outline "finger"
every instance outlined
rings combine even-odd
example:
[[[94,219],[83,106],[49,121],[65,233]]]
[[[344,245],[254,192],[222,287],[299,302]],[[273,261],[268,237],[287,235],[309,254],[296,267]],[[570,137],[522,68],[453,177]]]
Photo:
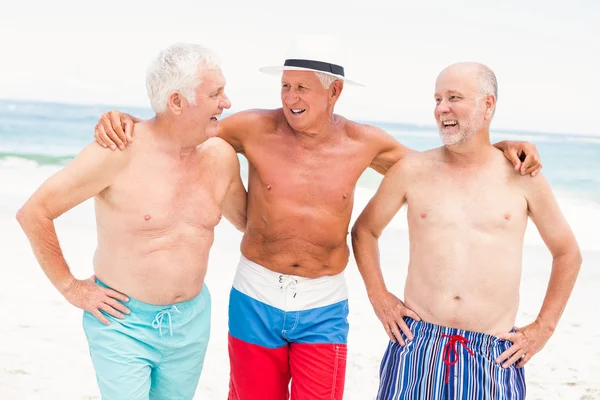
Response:
[[[417,321],[421,321],[421,319],[413,310],[406,308],[405,313],[405,315]]]
[[[525,171],[531,166],[533,161],[533,157],[531,154],[527,154],[521,166],[521,175],[525,175],[526,174]]]
[[[105,134],[110,138],[110,142],[120,148],[125,147],[121,139],[118,134],[114,131],[111,118],[106,114],[104,114],[101,120],[104,130]],[[113,149],[112,145],[110,149]]]
[[[519,368],[521,368],[531,359],[532,355],[528,354],[527,354],[517,363],[516,367]]]
[[[98,309],[96,309],[91,311],[91,313],[102,323],[106,325],[110,325],[110,321],[106,318],[104,316]]]
[[[496,363],[501,363],[508,359],[511,356],[516,352],[520,350],[521,349],[517,345],[513,345],[503,352],[500,356],[495,359]]]
[[[132,138],[134,125],[133,121],[127,120],[124,122],[124,128],[128,143],[132,143],[133,141],[133,136]]]
[[[401,329],[404,333],[408,340],[412,341],[414,338],[411,331],[410,330],[406,324],[403,319],[398,320],[400,321],[396,321],[397,326]]]
[[[525,174],[531,174],[535,171],[541,169],[540,164],[538,160],[534,160],[534,161],[531,166],[530,166],[525,170]]]
[[[514,337],[515,334],[510,332],[503,332],[493,335],[501,339],[509,341],[512,343],[513,343]]]
[[[112,150],[116,150],[116,145],[111,138],[107,134],[103,125],[101,125],[97,127],[97,129],[99,138]]]
[[[532,177],[534,177],[538,175],[542,168],[542,164],[540,164],[537,169],[538,170],[533,171],[531,174]]]
[[[114,300],[114,299],[110,297],[106,299],[105,303],[125,314],[129,314],[131,313],[130,309],[118,301]]]
[[[112,128],[119,138],[123,143],[123,148],[125,147],[124,146],[127,142],[127,138],[124,130],[123,129],[123,125],[121,121],[120,114],[121,113],[111,111],[110,113],[109,111],[109,115],[111,122]],[[121,146],[120,147],[122,150]]]
[[[112,298],[123,301],[124,302],[128,302],[129,300],[129,298],[123,294],[112,289],[108,288],[104,288],[104,291],[106,295]]]
[[[96,124],[94,131],[94,138],[102,147],[107,148],[108,146],[102,139],[100,134],[100,130],[102,127],[102,125],[98,123],[99,124]]]
[[[397,341],[390,328],[388,324],[383,322],[384,328],[390,339],[393,343],[397,343]]]
[[[405,342],[399,329],[398,328],[397,324],[393,323],[391,325],[391,329],[392,333],[395,337],[397,341],[401,346],[405,346]]]
[[[513,163],[515,170],[519,170],[521,163],[518,156],[516,149],[512,148],[510,148],[505,152],[505,156]]]
[[[100,304],[99,308],[108,314],[120,319],[124,319],[125,317],[123,314],[116,310],[112,307],[105,303],[101,303],[103,304]]]
[[[514,364],[514,363],[518,361],[522,358],[524,354],[524,350],[522,349],[520,349],[520,350],[513,354],[513,356],[509,358],[507,362],[505,362],[502,366],[503,368],[507,368]]]

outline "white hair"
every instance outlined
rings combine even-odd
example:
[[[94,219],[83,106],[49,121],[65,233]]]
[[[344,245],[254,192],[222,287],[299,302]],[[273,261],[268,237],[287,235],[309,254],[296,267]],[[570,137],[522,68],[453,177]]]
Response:
[[[325,89],[329,89],[330,85],[334,82],[338,80],[340,80],[340,78],[336,77],[336,76],[317,71],[313,71]]]
[[[163,50],[159,54],[151,63],[147,70],[146,87],[153,111],[157,114],[163,113],[166,109],[170,95],[176,91],[186,98],[191,104],[195,104],[195,90],[201,83],[200,74],[202,69],[213,70],[220,70],[220,60],[209,48],[194,44],[177,43]]]

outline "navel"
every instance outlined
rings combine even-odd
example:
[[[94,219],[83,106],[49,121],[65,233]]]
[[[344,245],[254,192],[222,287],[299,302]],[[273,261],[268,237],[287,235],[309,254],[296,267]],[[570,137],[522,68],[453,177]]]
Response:
[[[148,221],[152,218],[151,217],[149,214],[146,214],[144,217],[145,220]]]

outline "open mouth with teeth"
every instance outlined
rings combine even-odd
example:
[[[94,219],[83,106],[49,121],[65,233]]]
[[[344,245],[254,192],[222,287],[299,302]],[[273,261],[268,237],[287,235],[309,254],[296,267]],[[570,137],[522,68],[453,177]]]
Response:
[[[290,109],[291,113],[294,115],[299,115],[305,112],[305,109]]]
[[[444,120],[446,121],[441,121],[442,126],[446,128],[451,127],[457,126],[458,125],[458,121],[456,120]]]
[[[214,115],[209,119],[212,121],[218,121],[218,117],[221,115]]]

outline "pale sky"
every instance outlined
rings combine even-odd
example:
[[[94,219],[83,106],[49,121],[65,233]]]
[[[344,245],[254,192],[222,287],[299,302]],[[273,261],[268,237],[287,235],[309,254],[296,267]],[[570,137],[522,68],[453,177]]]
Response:
[[[198,0],[160,1],[107,0],[100,2],[65,0],[25,1],[2,4],[0,16],[0,98],[24,99],[79,103],[148,106],[144,83],[146,66],[159,50],[175,42],[192,42],[209,46],[221,56],[228,83],[226,89],[233,104],[232,111],[254,108],[274,108],[280,106],[278,78],[257,72],[260,66],[283,63],[290,38],[297,33],[333,34],[342,40],[347,52],[346,76],[366,84],[364,88],[346,86],[336,112],[353,119],[391,121],[433,125],[433,90],[437,74],[446,66],[457,61],[479,61],[495,70],[499,83],[499,100],[493,128],[532,131],[563,132],[599,135],[597,99],[600,94],[600,3],[592,0],[556,1],[546,0],[487,2],[479,0],[457,1],[406,1],[396,0],[294,1],[272,0],[207,2]]]

